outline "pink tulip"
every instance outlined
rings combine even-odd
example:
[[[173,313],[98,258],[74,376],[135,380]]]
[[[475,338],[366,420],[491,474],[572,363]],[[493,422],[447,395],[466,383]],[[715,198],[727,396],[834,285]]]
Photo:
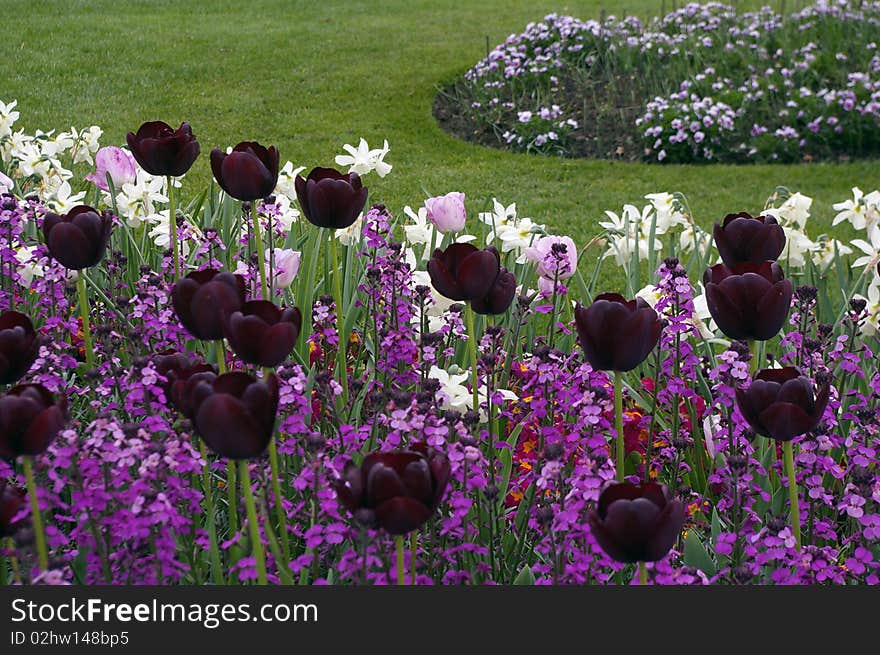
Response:
[[[106,178],[109,172],[114,186],[117,191],[126,183],[133,183],[136,179],[136,167],[134,158],[127,150],[114,146],[108,146],[100,149],[95,156],[96,171],[85,178],[104,191],[110,191]]]
[[[458,232],[464,229],[466,221],[466,212],[464,204],[464,194],[460,192],[451,192],[445,195],[431,198],[425,201],[428,219],[433,223],[439,232],[443,233]]]

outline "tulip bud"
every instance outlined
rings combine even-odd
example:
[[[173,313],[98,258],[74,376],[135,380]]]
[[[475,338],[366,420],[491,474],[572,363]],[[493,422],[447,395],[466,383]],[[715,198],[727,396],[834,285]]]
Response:
[[[225,315],[241,308],[245,297],[245,283],[242,276],[210,269],[192,272],[174,284],[171,294],[174,309],[183,326],[196,338],[209,341],[223,339],[223,323]]]
[[[62,394],[58,399],[44,387],[38,384],[26,384],[14,387],[0,397],[0,458],[13,459],[21,455],[38,455],[46,449],[67,421],[67,400]]]
[[[189,123],[183,121],[177,130],[173,130],[169,125],[161,121],[145,122],[136,133],[128,132],[127,142],[133,156],[140,166],[150,175],[179,177],[187,173],[200,153],[200,146],[193,134]]]
[[[68,269],[77,270],[93,267],[101,261],[110,238],[113,226],[112,215],[107,211],[101,212],[87,205],[78,205],[62,216],[49,212],[44,215],[42,227],[43,233],[50,255]]]
[[[256,142],[241,142],[234,147],[231,153],[227,154],[218,148],[214,148],[210,153],[211,166],[215,179],[224,191],[233,198],[243,201],[256,201],[267,197],[273,193],[279,176],[279,153],[273,145],[267,148]]]
[[[724,264],[730,268],[737,264],[746,262],[759,263],[770,260],[775,261],[784,250],[786,239],[783,229],[773,216],[752,217],[749,213],[742,212],[737,214],[728,214],[721,224],[715,224],[713,232],[715,243]]]
[[[29,318],[20,312],[10,310],[0,314],[0,385],[8,385],[16,382],[27,373],[39,353],[40,341]]]
[[[289,356],[299,338],[302,322],[302,317],[299,308],[280,309],[270,301],[262,300],[253,300],[243,304],[241,309],[228,314],[223,324],[223,332],[232,349],[243,361],[257,366],[272,367],[279,365]]]
[[[425,201],[428,219],[432,222],[440,233],[455,233],[464,229],[466,222],[466,212],[464,204],[464,194],[459,192],[450,192],[443,196],[433,197]]]
[[[747,389],[736,389],[737,403],[744,418],[757,433],[781,442],[789,441],[798,436],[814,430],[822,418],[830,395],[830,384],[826,382],[816,394],[812,382],[797,369],[793,367],[785,367],[781,369],[765,369],[758,372]]]
[[[356,221],[364,207],[368,196],[368,189],[362,185],[362,181],[357,173],[344,174],[334,169],[317,167],[313,169],[306,179],[298,175],[295,180],[295,190],[303,213],[310,222],[317,227],[339,230],[348,228]]]
[[[642,297],[628,301],[618,294],[605,293],[599,295],[589,307],[578,306],[574,313],[580,343],[587,359],[594,369],[624,372],[634,369],[651,353],[658,343],[662,328],[661,321],[655,312]]]

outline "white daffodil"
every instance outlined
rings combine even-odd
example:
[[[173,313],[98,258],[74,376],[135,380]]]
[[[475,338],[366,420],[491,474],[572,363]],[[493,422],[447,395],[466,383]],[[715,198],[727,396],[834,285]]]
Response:
[[[169,210],[166,209],[152,214],[146,218],[146,221],[154,226],[148,234],[156,246],[164,250],[171,247],[170,233]],[[189,240],[180,238],[181,230],[179,226],[178,231],[178,244],[181,256],[185,258],[189,255],[190,249]],[[191,225],[187,225],[190,231],[195,231],[197,236],[201,236],[199,231]]]
[[[861,331],[864,336],[873,336],[880,333],[880,278],[875,277],[867,292],[867,298],[856,296],[866,300],[866,304],[867,318],[861,327]]]
[[[525,263],[526,259],[525,251],[533,244],[534,240],[545,233],[545,226],[534,223],[530,218],[520,217],[515,224],[510,224],[498,230],[497,237],[501,244],[501,253],[513,252],[516,256],[516,263],[520,264]]]
[[[458,374],[451,374],[445,370],[438,367],[432,366],[427,376],[440,382],[441,390],[445,398],[441,405],[442,409],[449,409],[462,412],[473,408],[473,395],[465,385],[470,378],[470,369]],[[502,389],[496,390],[505,401],[514,401],[519,398],[513,391]],[[479,386],[478,391],[478,400],[482,406],[487,403],[488,394],[486,386]],[[480,413],[481,421],[487,421],[486,413],[481,409]]]
[[[29,288],[34,278],[42,277],[45,271],[44,267],[38,263],[39,259],[37,256],[37,246],[24,246],[16,249],[15,257],[19,264],[17,271],[21,279],[21,283],[25,288]]]
[[[641,298],[647,302],[653,309],[659,301],[662,295],[661,289],[657,286],[650,284],[648,284],[636,293],[636,297]]]
[[[439,233],[434,226],[428,219],[427,214],[427,210],[424,206],[415,211],[408,205],[404,207],[404,213],[412,222],[404,226],[404,232],[406,241],[411,244],[427,244],[425,252],[429,254],[438,243],[438,238]]]
[[[0,194],[9,193],[14,189],[14,184],[13,180],[1,172],[0,173]]]
[[[692,252],[697,248],[701,257],[705,259],[713,245],[712,235],[707,232],[698,226],[689,223],[682,231],[679,236],[679,246],[682,252],[686,254]]]
[[[644,197],[648,199],[653,207],[656,217],[655,233],[660,235],[664,234],[676,226],[689,226],[689,222],[687,216],[681,210],[680,204],[674,195],[665,192],[648,194]]]
[[[99,150],[100,146],[99,139],[103,134],[103,130],[99,127],[94,125],[89,128],[80,132],[72,127],[72,155],[74,164],[79,163],[83,163],[93,164],[93,155]]]
[[[52,210],[57,213],[62,214],[66,213],[76,206],[81,204],[85,196],[86,192],[84,191],[74,194],[68,181],[63,181],[53,192],[47,203]]]
[[[844,221],[849,221],[855,229],[859,230],[868,228],[877,223],[880,210],[880,192],[872,192],[867,196],[857,187],[852,187],[853,199],[833,204],[833,208],[839,212],[832,221],[832,225],[837,225]]]
[[[338,239],[341,244],[346,246],[357,245],[360,241],[363,225],[363,213],[361,213],[353,224],[347,228],[335,230],[335,238]]]
[[[384,158],[390,150],[387,139],[384,143],[383,148],[377,149],[370,149],[365,139],[361,138],[357,148],[349,144],[344,144],[343,148],[349,155],[337,155],[335,159],[336,165],[349,167],[349,173],[356,173],[362,176],[375,170],[379,176],[384,178],[391,170],[392,166],[384,162]]]
[[[156,211],[153,203],[168,203],[168,198],[164,191],[164,179],[160,177],[153,177],[140,168],[137,173],[136,182],[123,184],[121,192],[116,197],[117,208],[121,215],[125,217],[127,225],[133,228],[137,228],[150,218],[151,222],[155,222],[152,218]]]
[[[851,267],[856,268],[867,266],[874,266],[880,258],[880,225],[876,224],[868,228],[868,234],[869,242],[862,239],[851,240],[851,244],[860,250],[865,254],[854,261]]]
[[[444,316],[449,309],[455,302],[438,293],[433,286],[428,272],[415,270],[412,272],[413,286],[427,286],[430,290],[431,302],[427,307],[425,313],[429,320],[429,330],[434,333],[441,328],[445,323]],[[413,318],[413,323],[418,324],[420,318],[417,311]]]
[[[0,101],[0,138],[3,138],[12,134],[12,127],[21,114],[15,110],[17,103],[16,99],[7,104]]]
[[[836,254],[841,257],[852,254],[853,250],[848,246],[836,239],[823,235],[820,239],[815,250],[812,251],[812,255],[813,263],[823,272],[829,268],[834,263],[836,258]]]
[[[810,216],[810,210],[813,199],[798,192],[789,196],[778,208],[770,207],[763,210],[762,215],[769,216],[773,216],[782,226],[797,226],[798,229],[803,230]]]
[[[294,168],[292,162],[287,161],[279,172],[278,179],[275,190],[275,194],[281,194],[291,201],[297,200],[295,188],[295,178],[306,168],[302,166]]]
[[[802,268],[806,266],[807,259],[811,253],[818,249],[817,244],[810,240],[805,233],[800,230],[793,227],[783,227],[786,239],[784,250],[779,256],[779,260],[785,262],[790,266],[796,268]]]

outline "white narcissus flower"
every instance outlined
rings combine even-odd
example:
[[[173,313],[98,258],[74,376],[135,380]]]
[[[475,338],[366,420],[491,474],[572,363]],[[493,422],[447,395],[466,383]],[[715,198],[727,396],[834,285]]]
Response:
[[[82,204],[85,195],[85,191],[73,194],[69,182],[63,181],[56,189],[48,201],[48,205],[55,213],[62,214],[66,213],[78,205]]]
[[[164,179],[160,177],[154,177],[139,168],[135,183],[123,184],[121,192],[116,197],[117,208],[121,215],[125,217],[128,226],[134,228],[138,227],[155,214],[154,203],[168,203],[168,197],[164,193]]]
[[[19,264],[17,270],[24,287],[29,288],[32,282],[35,277],[42,277],[44,273],[44,267],[38,263],[39,259],[37,256],[37,246],[24,246],[16,249],[15,257]]]
[[[842,258],[847,255],[852,254],[853,250],[848,246],[834,238],[829,238],[822,234],[815,250],[813,250],[812,255],[813,263],[823,272],[829,268],[835,261],[836,255]]]
[[[159,212],[154,213],[147,217],[146,221],[154,226],[150,231],[148,235],[154,242],[156,246],[164,250],[170,248],[170,234],[169,211],[170,210],[166,209]],[[178,242],[181,256],[185,258],[190,253],[189,239],[180,239],[179,237]],[[201,236],[200,230],[191,225],[187,225],[188,229],[197,236]],[[178,236],[180,236],[181,230],[179,226],[178,231]]]
[[[785,247],[778,258],[780,262],[784,262],[794,268],[802,268],[806,266],[807,259],[811,256],[810,254],[818,249],[817,244],[810,240],[804,232],[792,227],[783,227],[786,239]]]
[[[431,251],[437,245],[437,231],[433,224],[428,220],[426,207],[420,207],[416,212],[409,205],[404,207],[404,213],[409,217],[412,222],[404,227],[404,232],[407,242],[414,244],[428,244],[427,252]]]
[[[656,215],[656,219],[655,234],[665,234],[667,231],[675,226],[687,226],[689,223],[687,216],[681,211],[675,195],[664,192],[658,193],[646,194],[645,198],[650,201]]]
[[[832,221],[832,225],[836,225],[844,221],[849,221],[856,230],[869,229],[880,221],[880,191],[873,191],[866,195],[856,186],[852,189],[853,199],[833,204],[833,208],[839,212]]]
[[[275,190],[275,194],[281,194],[291,201],[295,201],[297,197],[295,189],[295,178],[306,168],[302,166],[295,168],[292,163],[293,162],[287,161],[279,172],[278,179]]]
[[[781,226],[795,226],[802,231],[805,227],[810,215],[810,210],[813,199],[798,192],[790,196],[777,208],[770,207],[763,210],[760,215],[769,216],[773,216]]]
[[[862,239],[851,240],[851,244],[860,250],[865,254],[854,261],[851,267],[856,268],[867,266],[874,266],[880,258],[880,225],[876,224],[868,228],[868,234],[869,242]]]
[[[353,224],[346,228],[335,230],[335,237],[339,240],[342,245],[348,246],[357,245],[360,241],[361,234],[363,226],[363,213],[361,213]]]
[[[873,336],[880,333],[880,278],[875,277],[867,292],[867,298],[857,295],[856,298],[861,298],[866,300],[866,304],[867,318],[862,325],[861,331],[864,336]]]
[[[7,193],[11,192],[14,188],[14,183],[12,179],[11,179],[1,172],[0,173],[0,194]]]
[[[348,172],[363,176],[374,170],[383,178],[391,171],[392,166],[384,162],[384,158],[390,150],[387,139],[384,143],[383,148],[371,150],[365,139],[361,138],[357,148],[349,144],[344,144],[343,148],[349,155],[337,155],[334,162],[340,166],[349,166]]]
[[[428,328],[430,332],[435,332],[441,329],[446,323],[444,316],[451,306],[455,301],[451,300],[440,294],[434,289],[427,271],[417,271],[412,271],[413,287],[420,286],[426,286],[430,291],[430,295],[432,302],[428,304],[425,313],[429,323]],[[417,310],[413,316],[413,323],[418,325],[421,318]]]
[[[14,111],[18,101],[14,100],[7,104],[0,101],[0,138],[8,136],[12,133],[12,125],[16,122],[20,115],[18,111]]]
[[[438,367],[432,366],[427,376],[440,382],[441,390],[445,398],[441,406],[444,409],[451,409],[462,413],[473,408],[473,395],[466,385],[471,376],[470,369],[458,374],[451,374],[445,370]],[[496,389],[495,392],[500,393],[504,401],[514,401],[519,399],[513,391],[502,389]],[[481,405],[487,403],[488,394],[486,386],[479,386],[478,391],[478,400]],[[487,421],[487,414],[481,409],[480,413],[481,421]]]
[[[659,301],[662,295],[661,290],[658,286],[648,284],[637,292],[634,296],[644,299],[653,309]]]
[[[686,254],[698,249],[700,256],[705,259],[712,247],[713,243],[712,235],[707,232],[698,226],[689,224],[682,230],[679,236],[679,246],[682,252]]]

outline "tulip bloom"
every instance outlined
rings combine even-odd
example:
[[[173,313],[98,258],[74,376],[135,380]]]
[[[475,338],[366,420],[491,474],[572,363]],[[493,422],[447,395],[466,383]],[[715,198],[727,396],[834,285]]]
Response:
[[[428,218],[441,233],[455,233],[464,229],[466,222],[466,212],[464,203],[465,195],[460,192],[450,192],[445,195],[426,199],[425,204]]]
[[[601,547],[611,558],[624,563],[659,561],[666,556],[679,534],[684,523],[685,515],[684,507],[679,501],[671,499],[665,487],[653,482],[637,484],[620,482],[609,485],[600,495],[596,509],[588,518],[594,536]]]
[[[270,367],[277,366],[285,360],[293,349],[300,334],[303,317],[297,307],[280,309],[272,302],[265,300],[252,300],[244,303],[241,309],[228,314],[223,325],[223,332],[232,349],[241,360],[257,366]]]
[[[780,255],[785,247],[786,239],[783,229],[772,216],[763,216],[753,217],[747,213],[743,212],[736,214],[730,214],[725,217],[722,224],[715,223],[713,233],[715,243],[724,264],[730,268],[737,264],[746,262],[759,263],[770,260],[775,261]]]
[[[15,486],[5,480],[0,479],[0,538],[12,536],[14,532],[13,527],[13,519],[21,510],[25,504],[25,490]]]
[[[205,365],[202,359],[198,354],[179,352],[172,349],[168,349],[157,353],[152,359],[153,364],[156,371],[165,378],[165,382],[161,385],[165,391],[166,401],[170,402],[171,398],[171,388],[181,372],[189,370],[195,367]]]
[[[10,310],[0,314],[0,385],[8,385],[16,382],[27,373],[39,353],[40,341],[29,318],[20,312]]]
[[[67,399],[62,395],[58,399],[44,387],[38,384],[27,384],[14,387],[0,397],[0,458],[13,459],[22,455],[37,455],[45,450],[65,424],[67,419]]]
[[[574,313],[580,343],[587,359],[595,370],[625,372],[634,369],[653,351],[659,340],[662,327],[660,319],[648,303],[641,298],[629,301],[616,293],[604,293],[599,295],[589,307],[578,306]]]
[[[101,261],[108,243],[113,226],[112,217],[109,211],[101,212],[87,205],[79,205],[63,216],[50,212],[46,213],[43,220],[42,229],[50,255],[68,269],[77,270],[93,267]]]
[[[221,456],[233,459],[250,459],[258,457],[265,451],[272,437],[279,397],[277,379],[273,373],[261,381],[243,372],[232,372],[212,378],[187,381],[187,395],[193,411],[193,425],[198,433],[212,450]]]
[[[480,250],[469,243],[453,243],[444,250],[436,249],[426,266],[434,289],[443,296],[452,300],[470,302],[474,312],[482,314],[501,314],[508,309],[515,295],[516,280],[512,273],[500,266],[500,255],[493,246]]]
[[[242,276],[210,269],[192,272],[174,284],[171,295],[174,309],[182,324],[195,338],[207,341],[223,339],[222,325],[226,315],[241,308],[245,298],[245,283]]]
[[[307,179],[298,175],[295,180],[295,190],[303,213],[310,222],[318,227],[338,230],[350,227],[357,219],[366,204],[368,189],[362,185],[361,177],[356,173],[344,174],[334,169],[318,167],[309,172]]]
[[[217,372],[211,364],[203,363],[176,372],[170,388],[170,397],[173,404],[184,417],[192,420],[195,412],[196,400],[195,390],[199,388],[199,383],[207,383],[209,387],[217,377]]]
[[[118,192],[125,183],[134,183],[137,175],[135,161],[130,152],[115,146],[107,146],[98,151],[95,158],[96,171],[85,178],[104,191],[110,191],[106,176],[109,174],[114,187]]]
[[[179,177],[189,171],[200,152],[200,146],[193,134],[189,123],[183,121],[177,130],[173,130],[169,125],[161,121],[145,122],[136,133],[128,132],[127,142],[132,154],[139,165],[148,173],[155,176],[166,176]]]
[[[241,142],[234,147],[231,153],[227,154],[218,148],[212,150],[210,156],[212,172],[219,185],[229,196],[242,201],[252,201],[264,199],[273,193],[279,176],[279,151],[273,146],[267,148],[256,142]]]
[[[424,443],[411,444],[408,450],[389,452],[374,452],[367,455],[359,467],[350,462],[346,466],[341,477],[334,484],[340,503],[349,510],[358,522],[367,527],[378,527],[393,535],[402,535],[417,529],[425,523],[438,508],[450,476],[450,464],[445,456],[430,449]]]
[[[707,269],[704,275],[705,294],[709,311],[721,331],[730,338],[736,340],[769,340],[779,332],[789,313],[793,291],[791,282],[785,278],[780,266],[774,262],[767,261],[760,263],[742,263],[730,268],[721,263]]]
[[[758,372],[747,389],[737,388],[736,393],[737,404],[744,418],[757,433],[780,442],[787,442],[814,429],[821,420],[829,398],[830,385],[825,385],[816,393],[812,382],[797,369],[793,367],[785,367],[781,369],[765,369]]]

